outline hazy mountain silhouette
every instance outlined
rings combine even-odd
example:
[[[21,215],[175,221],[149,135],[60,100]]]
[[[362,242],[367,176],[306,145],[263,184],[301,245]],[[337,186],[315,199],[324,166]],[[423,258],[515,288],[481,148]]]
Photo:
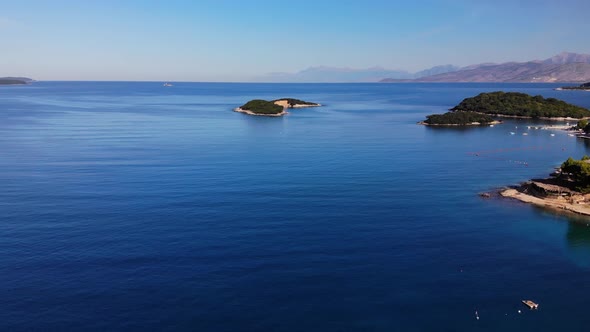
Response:
[[[427,75],[411,80],[417,82],[585,82],[590,80],[590,55],[564,52],[550,58],[543,60],[534,60],[526,62],[510,62],[499,64],[493,64],[487,63],[468,66],[455,71],[432,75]],[[400,79],[393,77],[389,77],[380,81],[383,82],[400,82]]]

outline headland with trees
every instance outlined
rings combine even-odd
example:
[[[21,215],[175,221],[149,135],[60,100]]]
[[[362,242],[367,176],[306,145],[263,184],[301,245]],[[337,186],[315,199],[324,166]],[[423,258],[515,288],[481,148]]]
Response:
[[[497,92],[481,93],[474,97],[466,98],[448,112],[443,114],[439,114],[429,115],[425,121],[420,122],[420,124],[431,125],[476,125],[489,124],[493,123],[495,117],[529,118],[538,119],[565,120],[573,120],[590,118],[590,110],[582,107],[564,102],[555,98],[545,98],[539,95],[533,96],[524,93],[496,91]]]

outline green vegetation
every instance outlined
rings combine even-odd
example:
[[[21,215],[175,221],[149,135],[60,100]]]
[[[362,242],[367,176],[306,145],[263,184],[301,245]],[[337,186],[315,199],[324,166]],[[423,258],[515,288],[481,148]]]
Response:
[[[289,106],[292,107],[295,105],[318,105],[315,103],[309,102],[297,99],[291,98],[280,98],[282,99],[278,99],[271,101],[273,102],[280,101],[284,100],[288,102]]]
[[[571,157],[566,160],[561,166],[561,177],[568,177],[567,180],[572,182],[576,190],[577,190],[583,193],[587,193],[590,192],[590,157],[585,156],[580,160],[575,160]]]
[[[492,117],[488,115],[472,112],[455,111],[457,112],[449,112],[442,114],[435,114],[427,116],[427,119],[423,122],[430,125],[470,125],[474,123],[484,124],[488,124],[494,121]]]
[[[590,117],[590,110],[564,102],[554,98],[544,98],[540,95],[536,96],[532,96],[522,93],[497,91],[499,92],[482,93],[475,97],[465,99],[458,105],[451,109],[453,111],[459,111],[476,112],[488,114],[514,116],[536,118],[547,117],[545,118],[562,117],[580,118]]]
[[[577,129],[582,129],[586,130],[585,129],[588,125],[588,120],[584,119],[582,119],[577,122],[576,130]]]
[[[250,111],[257,114],[278,114],[283,112],[283,107],[275,104],[271,101],[256,99],[258,100],[252,100],[241,106],[240,107],[241,109]]]

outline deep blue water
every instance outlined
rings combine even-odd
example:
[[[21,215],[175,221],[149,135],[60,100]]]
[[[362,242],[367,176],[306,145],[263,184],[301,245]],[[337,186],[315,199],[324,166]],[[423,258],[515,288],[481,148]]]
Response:
[[[166,89],[159,83],[94,82],[38,82],[31,86],[0,88],[0,330],[47,330],[290,331],[585,331],[590,323],[586,306],[590,293],[590,230],[584,218],[560,215],[510,200],[479,198],[477,193],[547,174],[568,156],[581,157],[590,145],[561,131],[527,130],[528,121],[509,121],[499,126],[461,129],[416,126],[427,114],[444,112],[464,98],[486,91],[507,90],[555,97],[590,108],[590,92],[552,90],[552,84],[229,84],[181,83]],[[326,107],[297,110],[282,118],[253,117],[230,111],[249,99],[292,97],[320,102]],[[540,310],[531,313],[519,302],[527,297],[540,303]]]

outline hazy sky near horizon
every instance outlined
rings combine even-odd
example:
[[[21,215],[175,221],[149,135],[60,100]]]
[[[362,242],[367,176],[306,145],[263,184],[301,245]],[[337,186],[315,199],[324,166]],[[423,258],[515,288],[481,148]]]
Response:
[[[376,66],[415,71],[443,64],[466,65],[485,62],[523,61],[547,58],[563,51],[590,53],[590,21],[587,16],[590,11],[590,1],[586,0],[449,0],[445,1],[427,0],[400,1],[388,0],[341,1],[331,0],[302,0],[292,1],[270,0],[124,0],[51,0],[0,0],[0,41],[4,51],[0,59],[0,76],[27,76],[42,80],[140,80],[173,81],[245,81],[272,72],[294,72],[313,66],[364,68]]]

